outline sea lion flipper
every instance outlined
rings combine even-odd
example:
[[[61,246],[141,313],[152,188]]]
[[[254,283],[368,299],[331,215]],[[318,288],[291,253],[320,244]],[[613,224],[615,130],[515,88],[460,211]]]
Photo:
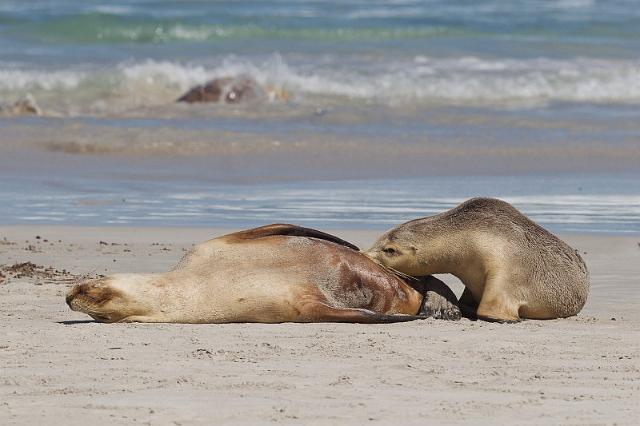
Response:
[[[500,278],[493,278],[487,280],[483,294],[477,309],[477,314],[478,318],[489,322],[512,323],[519,322],[520,318],[519,313],[520,308],[523,304],[516,299],[508,292],[504,292],[505,285]]]
[[[348,247],[354,250],[359,251],[358,247],[348,242],[330,234],[319,231],[314,229],[302,227],[296,225],[286,224],[273,224],[238,232],[237,232],[226,237],[234,237],[239,239],[248,240],[278,235],[289,236],[309,237],[329,241],[344,246]]]
[[[432,276],[419,278],[423,285],[423,289],[424,299],[418,315],[428,317],[439,319],[454,320],[459,320],[462,316],[456,296],[450,288],[442,281]]]
[[[334,322],[357,323],[369,323],[367,324],[406,322],[427,318],[421,315],[387,314],[381,314],[367,309],[353,308],[335,308],[321,302],[316,303],[308,304],[301,308],[301,312],[306,318],[308,322]]]

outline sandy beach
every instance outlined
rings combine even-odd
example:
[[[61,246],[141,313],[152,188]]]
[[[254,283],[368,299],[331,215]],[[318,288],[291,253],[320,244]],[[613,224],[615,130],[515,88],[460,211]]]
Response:
[[[635,424],[640,413],[637,399],[640,392],[640,291],[638,285],[640,250],[638,237],[563,234],[564,239],[582,252],[592,274],[592,291],[587,305],[578,317],[549,321],[526,321],[512,326],[464,320],[453,322],[427,320],[391,325],[327,324],[250,324],[204,325],[99,324],[65,306],[63,296],[76,275],[137,271],[160,272],[174,265],[192,244],[228,231],[219,229],[22,226],[1,226],[0,231],[0,265],[5,265],[5,281],[0,284],[2,321],[0,327],[0,424],[276,424],[493,424]],[[377,231],[338,231],[334,233],[364,247],[375,239]],[[37,265],[22,270],[8,275],[6,267],[27,261]],[[459,293],[462,288],[455,278],[442,276]]]
[[[345,0],[265,1],[138,0],[0,0],[0,425],[50,425],[389,424],[637,425],[640,418],[640,10],[621,0],[576,0],[523,2],[443,0],[380,1]],[[505,201],[576,248],[589,266],[592,286],[588,303],[577,317],[506,325],[468,320],[427,320],[385,325],[341,324],[102,324],[66,307],[64,296],[82,278],[122,272],[163,272],[173,267],[194,244],[226,233],[272,223],[291,223],[326,231],[366,248],[385,230],[402,222],[446,211],[473,197],[495,197]],[[439,276],[460,296],[464,287],[454,276]]]

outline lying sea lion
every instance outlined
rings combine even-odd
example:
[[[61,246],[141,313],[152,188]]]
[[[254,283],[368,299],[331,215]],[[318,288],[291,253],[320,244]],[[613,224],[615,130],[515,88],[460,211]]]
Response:
[[[72,310],[83,312],[102,322],[151,322],[206,323],[255,322],[269,323],[292,322],[346,322],[379,323],[408,321],[429,316],[456,319],[460,317],[454,293],[443,283],[431,276],[408,282],[362,255],[355,246],[334,236],[310,229],[289,225],[275,224],[219,237],[198,245],[170,272],[157,274],[119,274],[85,282],[72,288],[65,298]]]
[[[466,287],[460,299],[461,308],[471,308],[479,318],[492,321],[517,321],[522,318],[549,319],[576,315],[586,303],[590,285],[586,265],[576,250],[529,219],[509,204],[501,200],[486,198],[474,198],[444,213],[407,222],[387,231],[365,254],[377,262],[409,275],[425,275],[443,273],[451,273],[460,279]]]

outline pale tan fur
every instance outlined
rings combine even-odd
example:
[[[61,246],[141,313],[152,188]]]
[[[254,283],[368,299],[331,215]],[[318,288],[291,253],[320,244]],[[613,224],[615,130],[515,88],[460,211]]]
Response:
[[[198,245],[170,272],[158,274],[118,274],[84,283],[73,288],[66,297],[71,309],[87,313],[102,322],[155,322],[200,323],[257,322],[269,323],[325,321],[364,322],[393,322],[414,319],[422,308],[424,294],[431,290],[444,295],[441,299],[437,294],[424,309],[429,315],[451,318],[458,308],[446,300],[446,293],[433,286],[442,283],[433,278],[420,280],[416,290],[361,254],[345,242],[317,231],[286,225],[273,225],[217,238]],[[280,234],[292,232],[317,234],[321,239]]]
[[[586,265],[577,252],[561,240],[530,220],[509,204],[501,200],[475,197],[444,213],[404,223],[385,233],[365,254],[374,260],[404,273],[416,276],[432,274],[450,273],[458,277],[466,287],[460,303],[476,303],[478,317],[490,320],[515,321],[522,318],[547,319],[576,315],[585,304],[589,290],[589,279]]]
[[[151,306],[149,310],[142,309],[136,313],[116,320],[121,321],[158,322],[218,323],[235,322],[253,322],[259,314],[261,322],[278,322],[291,321],[300,315],[292,308],[286,309],[305,296],[299,283],[305,280],[306,271],[288,270],[284,273],[274,273],[273,268],[286,253],[272,251],[268,245],[246,245],[229,244],[220,238],[196,246],[171,272],[156,274],[117,274],[109,277],[109,286],[125,295],[123,301],[113,310],[123,312],[122,306],[129,305],[135,301],[146,300]],[[250,259],[253,267],[248,270],[237,263],[239,258]],[[267,303],[271,300],[280,300],[278,306],[273,308]],[[118,304],[118,299],[108,302]]]

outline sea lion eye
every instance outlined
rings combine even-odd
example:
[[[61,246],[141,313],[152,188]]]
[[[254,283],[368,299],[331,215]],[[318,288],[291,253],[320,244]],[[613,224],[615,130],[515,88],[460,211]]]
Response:
[[[383,252],[389,255],[393,255],[397,253],[397,252],[394,248],[390,247],[384,247],[386,248],[382,249]]]

